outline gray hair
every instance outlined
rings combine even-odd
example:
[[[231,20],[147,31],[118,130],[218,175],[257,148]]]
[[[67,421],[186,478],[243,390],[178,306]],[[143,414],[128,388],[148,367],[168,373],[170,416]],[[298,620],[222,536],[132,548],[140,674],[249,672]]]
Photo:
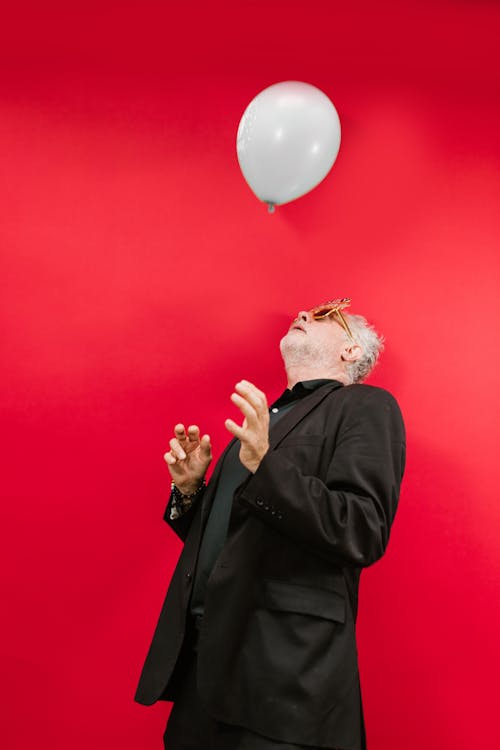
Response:
[[[346,363],[346,373],[349,380],[349,384],[358,383],[365,379],[375,366],[380,355],[384,347],[384,337],[376,332],[363,316],[343,313],[355,340],[362,347],[362,356],[357,361]]]

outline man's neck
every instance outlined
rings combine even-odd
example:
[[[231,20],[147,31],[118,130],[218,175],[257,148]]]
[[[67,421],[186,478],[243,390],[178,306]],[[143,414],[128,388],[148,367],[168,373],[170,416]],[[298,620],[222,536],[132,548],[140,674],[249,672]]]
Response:
[[[288,388],[291,389],[299,382],[320,379],[333,379],[343,383],[346,385],[348,381],[345,373],[326,368],[314,368],[304,365],[297,365],[286,368],[286,371],[288,383]]]

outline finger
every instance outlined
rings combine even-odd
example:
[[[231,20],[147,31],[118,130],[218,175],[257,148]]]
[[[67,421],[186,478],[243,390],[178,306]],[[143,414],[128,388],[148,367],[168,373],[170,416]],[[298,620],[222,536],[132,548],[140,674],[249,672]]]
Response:
[[[187,436],[186,435],[184,426],[181,422],[174,427],[174,433],[176,437],[179,441],[185,441]]]
[[[192,425],[188,427],[188,437],[191,442],[198,442],[200,438],[200,431],[197,425]]]
[[[259,396],[265,400],[266,400],[266,394],[256,386],[252,383],[243,379],[239,381],[243,386],[247,388],[258,396]]]
[[[211,458],[212,452],[211,447],[211,443],[209,435],[205,434],[201,439],[200,444],[200,450],[202,455],[206,458]]]
[[[168,465],[172,466],[173,465],[177,463],[177,459],[173,456],[171,452],[166,452],[164,455],[164,459]]]
[[[243,397],[238,394],[234,393],[231,395],[231,399],[235,405],[239,408],[248,421],[251,426],[256,426],[258,419],[258,415],[256,409]]]
[[[182,460],[186,458],[186,454],[184,450],[181,446],[176,438],[171,438],[170,443],[171,452],[176,459]]]
[[[268,406],[267,403],[267,399],[264,393],[258,389],[253,384],[243,380],[236,384],[235,389],[249,401],[256,410],[256,411],[260,413],[267,410]]]
[[[245,432],[242,428],[237,425],[234,421],[230,419],[226,419],[224,424],[227,429],[236,437],[241,440],[244,440]]]

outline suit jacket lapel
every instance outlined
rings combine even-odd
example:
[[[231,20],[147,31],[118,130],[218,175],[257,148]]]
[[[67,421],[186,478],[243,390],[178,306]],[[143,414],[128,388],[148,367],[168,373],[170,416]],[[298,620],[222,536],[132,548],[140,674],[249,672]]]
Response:
[[[279,420],[270,430],[270,450],[274,449],[285,438],[287,434],[293,430],[298,423],[314,409],[334,390],[343,387],[341,383],[333,382],[324,385],[311,392],[311,395],[301,399],[293,409]]]

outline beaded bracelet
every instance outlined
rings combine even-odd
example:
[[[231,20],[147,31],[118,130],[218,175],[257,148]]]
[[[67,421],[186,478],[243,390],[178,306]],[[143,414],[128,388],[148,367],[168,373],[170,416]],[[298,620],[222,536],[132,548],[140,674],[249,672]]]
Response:
[[[170,511],[170,520],[175,520],[180,517],[185,513],[189,511],[193,504],[195,497],[206,487],[206,482],[204,478],[201,484],[192,494],[183,495],[179,489],[172,480],[171,487],[172,497]]]
[[[206,486],[206,481],[207,480],[203,479],[200,485],[193,493],[187,494],[183,494],[180,490],[176,485],[173,480],[171,484],[171,489],[174,494],[176,498],[182,501],[186,500],[190,500],[200,493]]]

